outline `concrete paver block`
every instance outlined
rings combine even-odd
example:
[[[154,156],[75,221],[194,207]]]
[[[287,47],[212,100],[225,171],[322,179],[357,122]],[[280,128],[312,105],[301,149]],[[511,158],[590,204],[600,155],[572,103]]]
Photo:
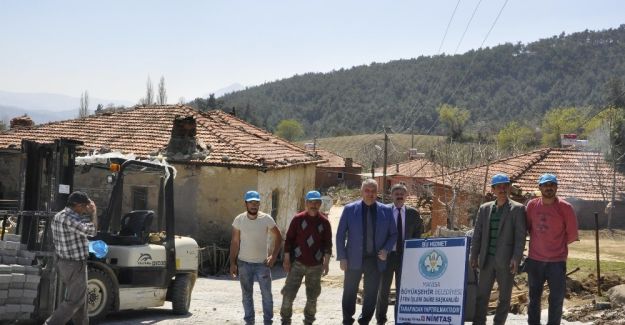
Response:
[[[15,264],[17,261],[17,257],[13,256],[6,256],[6,255],[2,257],[3,264]]]
[[[33,259],[31,258],[21,257],[17,257],[17,264],[24,266],[28,266],[33,264]]]
[[[13,283],[17,282],[20,283],[24,283],[26,280],[26,275],[22,273],[12,273],[12,278],[11,282]]]
[[[22,304],[21,307],[21,312],[26,313],[30,313],[34,312],[35,306],[31,304]]]
[[[5,235],[4,248],[6,250],[13,250],[18,251],[16,250],[20,249],[21,243],[20,245],[19,241],[7,240],[7,236],[11,236],[9,235]]]
[[[35,290],[23,290],[23,297],[26,298],[33,298],[37,297],[37,291]]]
[[[20,312],[21,308],[21,306],[17,304],[6,304],[5,307],[7,313],[16,313]]]
[[[18,253],[18,257],[22,257],[27,258],[34,259],[36,255],[36,253],[31,251],[25,250],[20,250]]]
[[[13,273],[21,273],[21,274],[25,273],[25,266],[17,264],[13,264],[12,266],[11,264],[12,272]]]
[[[41,278],[41,276],[40,275],[30,274],[26,274],[26,277],[25,282],[28,283],[39,283]]]
[[[38,281],[37,283],[32,283],[26,282],[25,284],[24,282],[24,287],[22,287],[26,290],[38,290],[39,285]]]
[[[0,274],[12,273],[12,267],[10,265],[0,264]]]
[[[41,273],[41,267],[35,266],[25,266],[25,274],[29,274],[40,275]]]
[[[9,289],[8,298],[19,298],[23,297],[23,289]]]
[[[11,283],[12,279],[12,274],[10,273],[6,274],[0,274],[0,284],[3,283]]]
[[[23,282],[12,282],[9,284],[9,288],[12,289],[23,289],[25,283]]]

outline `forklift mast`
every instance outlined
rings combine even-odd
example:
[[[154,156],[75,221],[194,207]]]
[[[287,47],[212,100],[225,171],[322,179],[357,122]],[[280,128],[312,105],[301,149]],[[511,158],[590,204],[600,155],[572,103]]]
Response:
[[[133,169],[146,169],[157,171],[163,175],[164,183],[159,192],[159,212],[158,223],[160,228],[162,222],[162,218],[161,214],[164,207],[165,235],[165,239],[164,243],[166,251],[167,265],[167,277],[170,278],[175,274],[176,261],[175,240],[174,190],[174,170],[172,166],[160,165],[143,161],[131,160],[127,160],[120,158],[114,158],[110,161],[119,165],[119,170],[116,174],[115,182],[111,194],[107,209],[101,218],[98,227],[98,234],[97,238],[105,237],[112,232],[111,225],[119,225],[122,215],[122,207],[125,171]]]

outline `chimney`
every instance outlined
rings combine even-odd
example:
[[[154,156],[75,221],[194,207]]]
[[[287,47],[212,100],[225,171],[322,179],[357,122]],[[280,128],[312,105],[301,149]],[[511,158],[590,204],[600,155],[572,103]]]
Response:
[[[11,119],[10,124],[10,129],[16,129],[32,127],[34,126],[34,122],[33,121],[30,117],[25,114],[25,115]]]
[[[176,116],[174,120],[170,140],[167,147],[167,151],[171,153],[191,154],[196,152],[197,141],[196,140],[196,122],[194,116]]]
[[[396,173],[399,173],[399,163],[396,163]]]
[[[351,158],[344,158],[345,166],[346,167],[350,168],[353,167],[353,159]]]

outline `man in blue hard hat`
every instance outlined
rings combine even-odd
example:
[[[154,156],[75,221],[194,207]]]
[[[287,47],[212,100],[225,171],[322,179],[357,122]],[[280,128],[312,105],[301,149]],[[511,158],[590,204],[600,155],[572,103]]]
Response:
[[[571,205],[563,199],[557,197],[558,180],[555,174],[546,173],[539,177],[538,184],[541,196],[531,200],[527,204],[527,227],[530,237],[528,258],[526,262],[525,270],[528,274],[529,297],[528,314],[528,325],[540,324],[541,302],[544,283],[547,282],[549,290],[548,325],[560,324],[564,298],[566,290],[566,262],[568,255],[568,244],[578,240],[578,229],[577,218]]]
[[[230,248],[230,273],[234,278],[238,275],[242,291],[242,301],[244,309],[244,320],[246,325],[255,323],[255,316],[253,298],[253,287],[254,279],[258,280],[262,298],[263,318],[264,324],[272,324],[273,318],[273,300],[271,290],[271,268],[275,263],[281,247],[282,238],[274,220],[270,215],[259,211],[260,201],[260,194],[255,191],[247,191],[244,196],[246,211],[235,218],[232,226],[232,236]],[[268,256],[267,243],[270,233],[273,238],[272,254]]]
[[[304,324],[311,325],[315,320],[317,300],[321,292],[321,277],[329,272],[329,262],[332,251],[332,237],[331,226],[326,216],[319,211],[321,206],[321,194],[317,191],[309,191],[305,197],[306,210],[294,216],[289,226],[285,239],[283,267],[288,274],[285,283],[284,287],[281,291],[283,298],[280,313],[283,325],[291,324],[292,308],[293,302],[301,285],[302,279],[305,278],[306,296],[306,304],[304,310]]]
[[[495,174],[491,180],[491,190],[496,200],[482,204],[479,209],[472,239],[470,254],[470,265],[475,270],[479,270],[478,283],[478,289],[473,324],[480,325],[486,324],[486,315],[491,292],[495,279],[498,283],[499,293],[498,302],[493,324],[505,324],[509,310],[514,276],[517,272],[525,245],[526,225],[525,206],[508,198],[511,184],[510,179],[507,174]]]

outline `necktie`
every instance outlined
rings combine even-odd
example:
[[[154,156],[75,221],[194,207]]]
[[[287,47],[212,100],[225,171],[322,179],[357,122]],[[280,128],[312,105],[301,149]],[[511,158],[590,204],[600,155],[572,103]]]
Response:
[[[403,225],[401,212],[401,208],[397,208],[398,212],[397,223],[397,229],[398,233],[397,242],[397,248],[396,250],[400,255],[403,251],[404,246],[403,243]]]

